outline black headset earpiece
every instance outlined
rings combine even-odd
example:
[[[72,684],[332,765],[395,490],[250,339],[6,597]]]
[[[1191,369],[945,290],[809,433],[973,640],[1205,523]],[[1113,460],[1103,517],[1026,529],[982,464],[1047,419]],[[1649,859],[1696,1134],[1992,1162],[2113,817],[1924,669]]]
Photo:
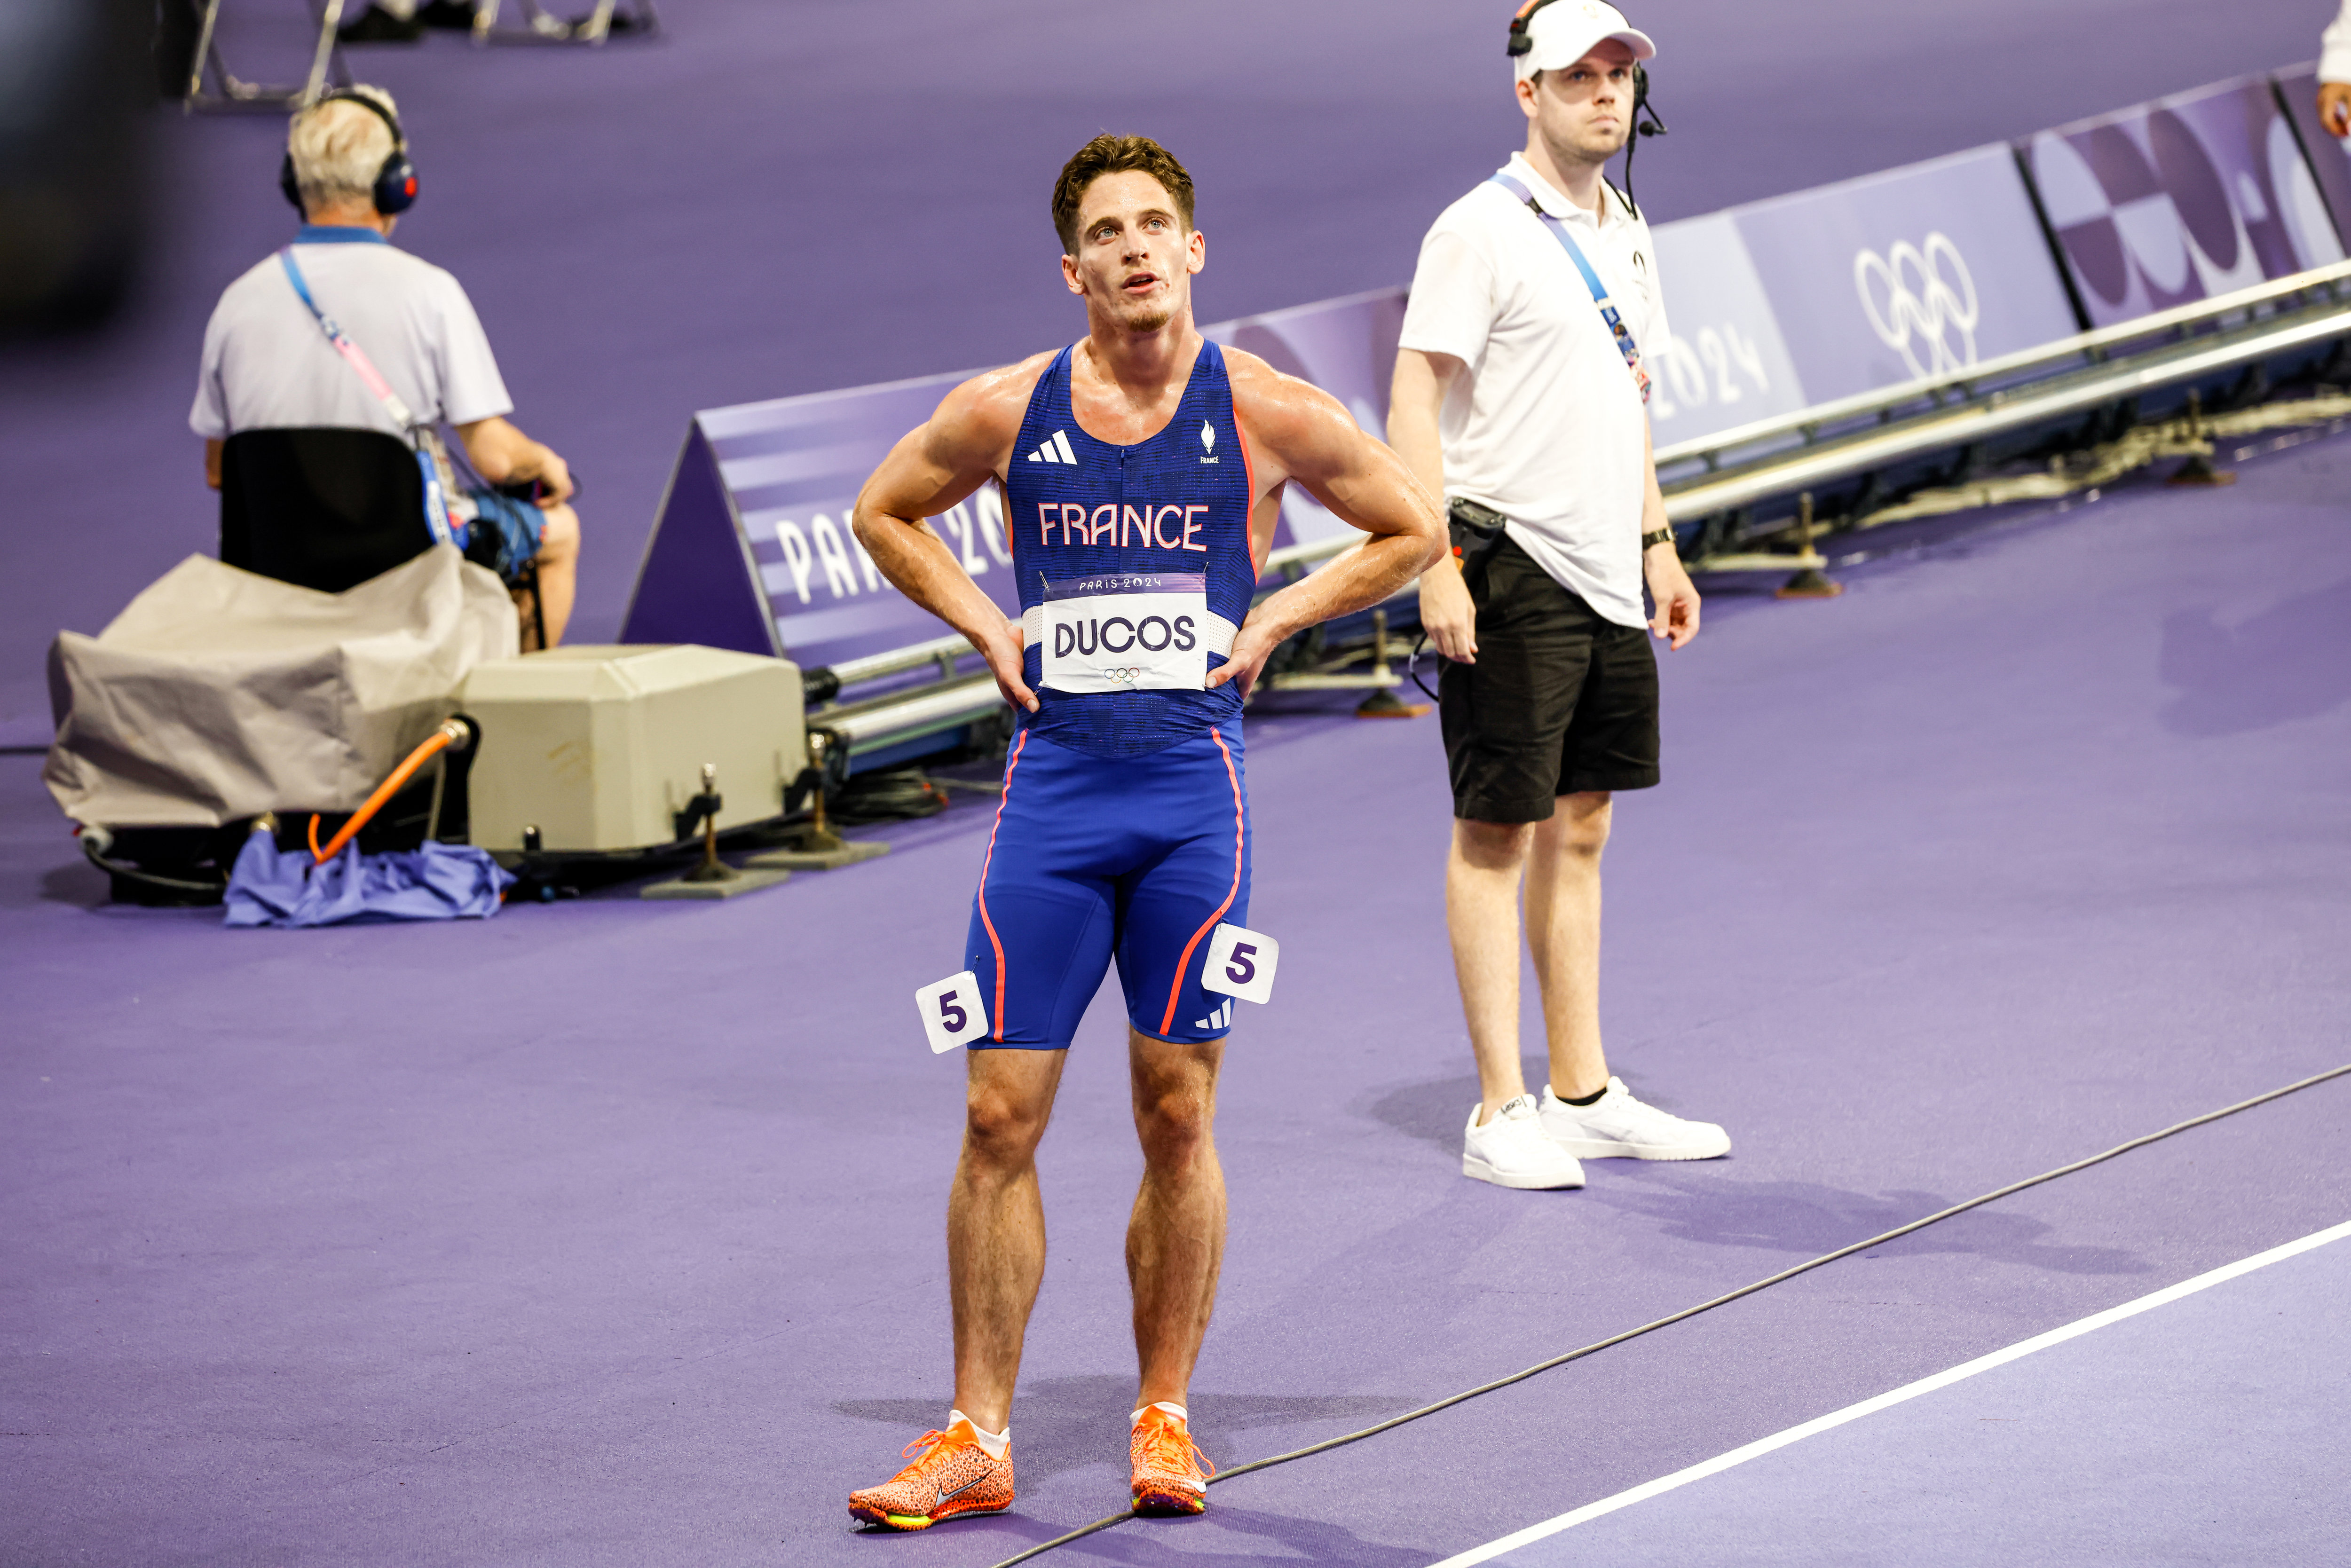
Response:
[[[324,95],[318,102],[345,101],[358,104],[381,120],[392,132],[393,147],[378,172],[371,193],[377,213],[390,218],[412,207],[418,193],[418,177],[406,152],[404,132],[394,114],[363,93],[340,90]],[[298,212],[304,211],[290,150],[282,157],[279,182],[280,191]]]
[[[1531,51],[1532,44],[1528,29],[1532,15],[1549,4],[1552,0],[1526,0],[1516,14],[1510,25],[1506,55],[1514,58]]]

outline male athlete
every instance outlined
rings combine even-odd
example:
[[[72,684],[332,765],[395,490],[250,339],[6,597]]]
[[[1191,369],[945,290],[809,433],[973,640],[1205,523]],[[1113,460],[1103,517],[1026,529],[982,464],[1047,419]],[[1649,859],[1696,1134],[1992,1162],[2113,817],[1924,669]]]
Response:
[[[1008,1410],[1046,1252],[1035,1150],[1049,1120],[1071,1035],[1114,955],[1127,1006],[1134,1114],[1145,1162],[1125,1246],[1141,1379],[1130,1438],[1133,1507],[1138,1513],[1200,1513],[1207,1482],[1187,1429],[1188,1382],[1215,1300],[1227,1202],[1212,1134],[1216,1083],[1232,1000],[1202,988],[1205,957],[1217,926],[1246,922],[1251,853],[1239,710],[1270,651],[1306,626],[1382,601],[1435,561],[1444,542],[1437,508],[1395,455],[1322,392],[1203,339],[1193,321],[1188,281],[1206,260],[1188,174],[1148,138],[1102,135],[1065,164],[1051,198],[1066,287],[1085,302],[1089,331],[1077,344],[964,382],[893,450],[859,497],[855,532],[883,573],[982,652],[1019,720],[970,925],[966,964],[978,980],[988,1029],[967,1053],[967,1117],[947,1220],[956,1406],[893,1481],[851,1494],[853,1518],[900,1531],[1009,1508],[1014,1497]],[[925,523],[991,481],[1003,486],[1024,615],[1008,621]],[[1250,608],[1286,484],[1294,480],[1369,541]]]

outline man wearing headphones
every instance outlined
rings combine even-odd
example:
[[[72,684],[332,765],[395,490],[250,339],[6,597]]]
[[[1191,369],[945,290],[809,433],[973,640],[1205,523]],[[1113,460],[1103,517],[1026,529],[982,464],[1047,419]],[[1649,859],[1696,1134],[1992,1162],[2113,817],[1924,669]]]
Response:
[[[563,459],[507,420],[512,405],[482,327],[463,288],[449,273],[389,245],[399,214],[414,201],[418,184],[391,94],[362,85],[333,92],[293,117],[279,185],[306,220],[289,246],[252,267],[225,289],[207,326],[191,426],[205,442],[205,479],[219,489],[225,441],[238,431],[329,427],[385,431],[425,455],[438,454],[440,424],[455,426],[477,482],[427,480],[427,513],[449,519],[439,528],[419,517],[418,550],[461,525],[472,541],[469,552],[514,583],[532,559],[548,645],[559,643],[574,600],[580,529],[569,500],[575,487]]]
[[[1677,557],[1652,460],[1640,346],[1667,340],[1652,242],[1635,207],[1602,177],[1646,104],[1639,64],[1656,47],[1601,0],[1529,0],[1509,28],[1517,101],[1529,124],[1525,150],[1440,215],[1424,241],[1401,334],[1388,426],[1390,442],[1430,493],[1447,496],[1456,549],[1422,578],[1421,622],[1445,659],[1438,697],[1456,810],[1446,887],[1449,934],[1482,1093],[1465,1131],[1464,1175],[1512,1188],[1580,1187],[1579,1158],[1705,1159],[1729,1152],[1723,1129],[1645,1105],[1610,1074],[1601,1044],[1597,1000],[1601,858],[1614,792],[1658,783],[1657,675],[1643,613],[1644,581],[1656,606],[1649,627],[1677,649],[1698,632],[1700,601]],[[1526,1092],[1519,1055],[1520,883],[1547,1030],[1551,1077],[1539,1100]]]

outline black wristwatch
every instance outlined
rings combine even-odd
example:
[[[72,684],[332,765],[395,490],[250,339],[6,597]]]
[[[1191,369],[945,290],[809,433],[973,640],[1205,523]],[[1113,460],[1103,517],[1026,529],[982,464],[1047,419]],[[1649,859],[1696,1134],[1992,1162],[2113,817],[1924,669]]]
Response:
[[[1641,536],[1641,547],[1644,551],[1656,544],[1673,542],[1675,535],[1672,528],[1668,526],[1645,532]]]

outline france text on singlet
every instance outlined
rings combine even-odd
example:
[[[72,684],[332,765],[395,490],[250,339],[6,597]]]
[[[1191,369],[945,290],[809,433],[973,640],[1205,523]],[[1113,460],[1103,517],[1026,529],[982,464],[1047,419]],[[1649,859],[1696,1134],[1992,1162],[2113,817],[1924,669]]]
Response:
[[[1023,725],[1063,746],[1101,757],[1142,756],[1219,726],[1238,714],[1241,700],[1230,685],[1202,690],[1206,674],[1223,664],[1256,586],[1248,524],[1252,479],[1220,349],[1204,340],[1174,419],[1153,438],[1128,447],[1098,441],[1081,429],[1071,410],[1071,349],[1062,350],[1036,384],[1008,468],[1006,517],[1011,535],[1026,635],[1024,678],[1039,697],[1040,709]]]

